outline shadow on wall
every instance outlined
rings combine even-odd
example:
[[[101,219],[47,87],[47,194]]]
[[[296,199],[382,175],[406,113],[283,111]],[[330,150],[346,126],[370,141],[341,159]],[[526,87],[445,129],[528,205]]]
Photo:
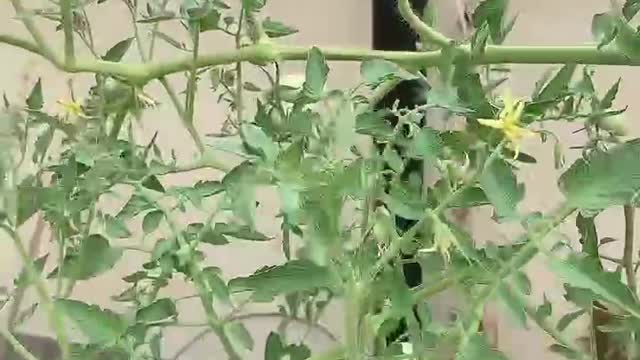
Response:
[[[57,360],[60,358],[60,353],[57,342],[53,339],[45,337],[20,334],[16,334],[16,338],[38,359]],[[0,340],[0,360],[23,360],[23,357],[15,353],[10,345],[5,340]],[[105,352],[95,357],[88,358],[79,354],[78,359],[89,360],[127,360],[125,356],[117,353]]]

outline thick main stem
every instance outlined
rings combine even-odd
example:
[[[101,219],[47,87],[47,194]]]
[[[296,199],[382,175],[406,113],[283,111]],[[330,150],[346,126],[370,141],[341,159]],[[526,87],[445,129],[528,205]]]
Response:
[[[64,51],[65,55],[64,59],[66,66],[72,66],[75,62],[74,36],[73,29],[73,20],[74,22],[73,9],[71,4],[71,0],[61,0],[60,4],[60,8],[62,17],[62,23],[64,35]]]
[[[625,237],[623,255],[623,263],[627,280],[627,283],[631,291],[636,295],[637,289],[633,260],[635,223],[635,208],[629,204],[624,207],[625,231]]]

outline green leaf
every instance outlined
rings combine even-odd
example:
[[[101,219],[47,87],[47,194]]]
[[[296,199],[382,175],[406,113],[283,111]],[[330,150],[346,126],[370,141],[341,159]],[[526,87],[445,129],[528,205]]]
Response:
[[[626,0],[623,6],[623,14],[626,19],[626,20],[630,21],[640,10],[640,0]]]
[[[618,49],[624,54],[631,59],[637,59],[640,55],[640,34],[638,34],[635,28],[634,28],[628,23],[623,19],[618,18],[616,23],[618,31],[615,39],[615,43]]]
[[[226,305],[231,305],[230,297],[230,293],[229,289],[227,285],[222,279],[219,275],[219,269],[212,267],[208,267],[202,270],[202,275],[205,283],[211,293],[216,300]]]
[[[516,177],[508,163],[501,159],[496,159],[489,164],[484,170],[480,178],[481,187],[484,191],[487,197],[493,205],[499,218],[509,219],[517,215],[517,206],[524,196],[524,187],[518,183]]]
[[[220,12],[214,9],[209,9],[207,13],[199,19],[199,29],[201,33],[212,30],[219,30],[219,23],[221,16]]]
[[[615,84],[609,89],[603,98],[600,103],[601,108],[603,109],[607,109],[611,108],[616,97],[619,91],[620,83],[622,79],[620,77]]]
[[[253,12],[261,10],[266,4],[266,0],[242,0],[242,3],[245,10],[249,12]]]
[[[278,146],[260,127],[250,124],[243,124],[241,127],[241,132],[243,139],[248,147],[253,151],[257,152],[265,161],[272,162],[276,160],[279,150]]]
[[[595,259],[599,259],[599,253],[598,244],[599,240],[598,238],[596,226],[593,217],[586,218],[580,212],[576,218],[576,226],[578,230],[581,237],[580,242],[582,245],[582,251]]]
[[[564,194],[570,206],[586,209],[602,209],[612,206],[625,205],[635,198],[640,191],[640,143],[640,139],[634,139],[605,151],[596,151],[586,159],[579,159],[560,177],[559,182],[560,189]]]
[[[476,8],[472,16],[473,23],[476,28],[480,27],[485,23],[487,24],[491,37],[496,44],[502,43],[507,32],[503,26],[508,0],[483,0]]]
[[[526,309],[527,304],[523,303],[521,299],[525,296],[522,294],[519,295],[514,293],[517,289],[505,283],[501,285],[498,289],[498,294],[502,302],[516,320],[517,320],[518,324],[524,328],[527,328],[527,316]]]
[[[471,109],[467,108],[461,100],[457,91],[453,87],[447,86],[443,86],[430,89],[427,93],[427,102],[430,106],[442,108],[458,114],[464,114],[473,112]]]
[[[314,101],[318,100],[323,96],[329,70],[325,57],[319,48],[313,47],[308,54],[305,73],[305,81],[303,87],[303,94],[307,97]]]
[[[28,220],[41,208],[40,200],[41,182],[34,176],[27,176],[17,187],[17,213],[16,217],[17,227],[23,224]]]
[[[521,271],[518,271],[514,273],[513,277],[514,287],[518,290],[526,295],[531,295],[532,285],[530,280],[526,273],[525,273]]]
[[[552,312],[552,305],[544,294],[543,299],[544,297],[543,304],[538,307],[535,314],[535,317],[537,321],[543,321],[550,316],[551,316]]]
[[[42,83],[40,77],[32,89],[26,101],[27,108],[30,110],[41,110],[44,104],[43,100]]]
[[[361,63],[360,68],[360,75],[368,86],[375,89],[384,82],[393,79],[402,77],[401,69],[395,63],[381,59],[370,59],[372,60],[367,60]]]
[[[174,321],[178,315],[175,303],[172,299],[166,298],[162,298],[143,308],[139,309],[136,313],[136,321],[139,323],[143,323],[149,325]]]
[[[229,286],[233,292],[252,291],[257,298],[262,299],[269,299],[277,295],[286,294],[308,290],[331,287],[335,284],[335,280],[329,269],[307,260],[293,260],[281,265],[265,267],[257,271],[253,274],[247,277],[242,277],[233,279],[229,282]]]
[[[143,197],[134,193],[129,200],[125,205],[119,212],[116,217],[125,220],[132,218],[145,211],[154,208],[153,204],[152,204]]]
[[[24,288],[30,284],[29,277],[27,270],[23,269],[18,276],[14,281],[14,286],[17,288]],[[39,277],[43,270],[45,265],[48,258],[48,254],[47,254],[33,261],[32,268],[35,272]]]
[[[424,127],[413,137],[409,153],[410,151],[411,156],[431,162],[436,160],[442,153],[444,146],[442,139],[437,131],[428,127]]]
[[[568,91],[568,87],[576,68],[576,64],[566,64],[555,75],[542,89],[539,93],[534,96],[533,101],[538,102],[555,100],[566,94]]]
[[[378,139],[389,139],[393,134],[394,129],[385,118],[387,111],[376,111],[374,112],[366,112],[359,114],[356,118],[355,127],[356,133],[373,136]]]
[[[575,320],[587,312],[585,311],[587,310],[581,309],[564,315],[558,322],[556,327],[558,331],[563,331]]]
[[[295,28],[278,21],[272,20],[269,16],[263,20],[262,25],[264,30],[268,37],[273,38],[278,38],[288,36],[293,34],[298,33],[298,29]]]
[[[223,330],[231,345],[237,353],[243,353],[249,350],[253,350],[254,344],[253,338],[249,332],[243,324],[239,322],[229,322],[224,325]]]
[[[464,347],[460,349],[456,356],[455,360],[508,360],[501,352],[493,350],[487,341],[486,337],[482,334],[473,334]]]
[[[471,40],[471,50],[473,55],[479,54],[483,54],[485,50],[490,33],[488,24],[484,24],[476,30]]]
[[[450,205],[451,208],[465,208],[472,207],[489,205],[491,204],[484,191],[479,187],[470,187],[465,190],[458,196],[454,200]]]
[[[617,25],[615,19],[611,14],[605,13],[594,14],[592,21],[591,28],[592,34],[594,38],[598,43],[598,50],[609,44],[614,40],[617,35],[618,31]]]
[[[121,41],[116,44],[106,52],[106,54],[101,58],[106,61],[117,62],[121,61],[121,60],[129,49],[135,38],[131,37]]]
[[[391,146],[387,146],[383,152],[383,157],[385,161],[389,166],[392,170],[399,174],[401,174],[403,170],[404,166],[404,162],[402,158],[395,149],[394,150]]]
[[[622,283],[617,275],[602,270],[598,261],[588,256],[575,254],[571,254],[564,260],[554,259],[550,262],[553,270],[563,276],[567,282],[574,286],[588,289],[592,291],[603,299],[620,308],[637,318],[640,318],[640,304],[637,303],[634,296],[626,285]]]
[[[256,194],[255,178],[256,174],[256,169],[250,163],[243,163],[227,173],[222,182],[225,187],[225,198],[229,201],[231,209],[235,215],[246,223],[250,228],[255,228]]]
[[[80,248],[77,254],[71,254],[66,257],[62,266],[62,275],[67,278],[75,280],[86,280],[110,270],[121,258],[123,250],[111,247],[108,240],[99,234],[93,234],[82,241]]]
[[[248,240],[255,241],[266,241],[271,240],[271,238],[257,231],[251,229],[249,226],[237,224],[223,223],[216,223],[214,227],[213,232],[223,235],[228,236],[234,237],[238,239]]]
[[[131,233],[128,229],[125,223],[122,219],[112,217],[107,215],[105,218],[105,230],[108,236],[115,239],[127,238],[131,237]]]
[[[95,305],[90,305],[79,301],[66,299],[56,299],[55,304],[56,310],[64,314],[73,321],[78,328],[87,336],[90,344],[99,344],[105,346],[114,345],[126,331],[127,327],[126,321],[119,315],[109,310],[101,308]]]
[[[148,177],[140,184],[143,186],[148,189],[163,193],[165,192],[165,188],[159,180],[156,175],[152,175]]]
[[[155,210],[146,214],[143,220],[142,227],[145,234],[148,234],[153,232],[157,229],[164,217],[164,213],[159,210]]]
[[[274,332],[270,332],[266,340],[264,360],[280,360],[285,354],[285,348],[280,335]]]

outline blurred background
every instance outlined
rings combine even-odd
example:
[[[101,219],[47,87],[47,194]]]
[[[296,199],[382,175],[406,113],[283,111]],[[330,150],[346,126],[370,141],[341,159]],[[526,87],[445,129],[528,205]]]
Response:
[[[371,47],[371,0],[270,0],[263,14],[298,28],[300,32],[284,41],[299,45],[312,46]],[[590,26],[593,13],[607,11],[610,2],[603,0],[511,0],[511,13],[520,15],[507,43],[524,45],[528,44],[569,45],[587,43],[591,40]],[[47,107],[55,108],[56,100],[69,98],[68,75],[60,73],[40,58],[8,46],[0,46],[0,89],[13,101],[22,102],[38,78],[42,78]],[[264,233],[276,236],[276,240],[267,243],[231,244],[208,252],[210,263],[223,269],[226,277],[248,274],[260,266],[280,263],[283,259],[278,238],[279,226],[270,219],[276,214],[263,205],[258,226]],[[552,148],[534,139],[524,145],[524,150],[538,159],[537,164],[523,166],[519,173],[520,180],[527,183],[526,197],[522,205],[523,209],[544,211],[553,209],[562,199],[556,185],[558,173],[554,170]],[[195,156],[196,150],[164,93],[156,82],[146,90],[162,104],[158,108],[145,112],[142,123],[144,143],[158,130],[158,145],[175,149],[179,161],[187,161]],[[540,331],[523,329],[499,306],[492,306],[490,313],[497,323],[498,347],[513,360],[554,359],[554,355],[545,351],[551,340]],[[109,297],[126,289],[121,278],[139,267],[145,259],[140,254],[127,253],[116,269],[88,282],[79,282],[73,293],[74,298],[117,310],[121,304],[112,302]],[[89,15],[93,23],[96,47],[105,51],[119,41],[132,35],[127,8],[120,1],[112,0],[107,4],[93,8]],[[640,136],[640,124],[634,119],[640,112],[640,104],[633,100],[640,89],[640,72],[633,68],[601,67],[596,74],[596,86],[605,89],[622,76],[622,87],[616,103],[617,108],[629,105],[627,116],[631,129],[631,136]],[[496,225],[491,219],[490,209],[481,209],[471,214],[468,225],[479,243],[490,241],[496,243],[512,241],[516,229]],[[201,133],[210,133],[218,131],[225,117],[225,107],[218,105],[206,86],[201,86],[197,101],[196,124]],[[544,294],[552,301],[562,301],[563,289],[540,261],[535,261],[527,268],[533,283],[533,299],[540,305]],[[531,93],[535,82],[548,67],[523,65],[513,67],[513,76],[508,85],[516,95],[525,97]],[[461,37],[455,0],[430,0],[437,10],[439,29],[453,37]],[[0,235],[0,244],[5,244],[0,253],[0,286],[9,286],[22,267],[8,239]],[[224,357],[216,337],[208,336],[203,338],[179,359],[218,359]],[[358,64],[333,63],[331,67],[330,87],[352,87],[359,79]],[[264,338],[280,321],[276,319],[257,319],[247,323],[255,338],[256,347],[251,359],[262,359]],[[201,330],[196,328],[174,328],[167,331],[164,352],[168,358]],[[621,211],[610,211],[598,218],[601,237],[622,238],[623,231]],[[7,1],[0,3],[0,32],[27,35]],[[42,313],[37,313],[19,328],[19,332],[37,335],[48,335],[46,320]],[[205,52],[227,49],[233,46],[230,39],[208,32],[201,41]],[[342,331],[340,303],[336,303],[321,321],[339,337]],[[195,300],[180,301],[179,313],[182,319],[196,321],[203,318]],[[567,146],[584,143],[583,135],[571,133],[579,126],[563,124],[558,131]],[[55,33],[53,23],[40,23],[42,29],[57,49],[61,49],[61,33]],[[332,341],[320,331],[307,335],[316,348],[328,348]],[[455,293],[435,300],[436,304],[443,314],[455,306]],[[189,296],[193,291],[179,280],[167,290],[172,296]],[[83,94],[90,79],[85,75],[73,76],[73,86],[78,93]],[[195,174],[184,174],[166,179],[171,184],[191,184]],[[159,46],[156,59],[164,59],[175,55],[175,49]],[[303,71],[303,63],[289,63],[284,66],[285,74]],[[586,335],[587,325],[577,322],[570,327],[576,336]],[[262,205],[275,202],[274,195],[267,192],[259,195]],[[570,311],[569,307],[554,306],[554,317],[558,318]],[[32,221],[24,226],[23,238],[29,239],[34,226]],[[580,155],[574,150],[565,149],[568,164]],[[169,79],[180,89],[185,81],[180,74]],[[562,230],[572,239],[577,239],[571,223]],[[614,243],[606,247],[614,254],[621,254],[621,249]],[[251,309],[257,311],[275,311],[273,305]],[[177,33],[179,29],[163,25],[165,33]],[[113,199],[104,206],[116,208],[122,205]],[[28,292],[24,308],[33,303],[34,297]],[[36,0],[24,0],[28,7],[38,7]],[[197,174],[217,178],[222,174],[211,172]],[[125,61],[138,61],[132,50]],[[6,310],[0,313],[0,322],[6,322]],[[49,244],[45,241],[39,253],[46,251]],[[306,335],[305,327],[299,327],[300,336]],[[249,71],[249,78],[259,75]]]

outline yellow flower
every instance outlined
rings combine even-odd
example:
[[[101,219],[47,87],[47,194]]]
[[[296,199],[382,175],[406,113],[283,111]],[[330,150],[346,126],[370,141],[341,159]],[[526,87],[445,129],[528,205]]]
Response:
[[[81,103],[77,101],[70,101],[58,100],[57,102],[63,109],[66,114],[75,116],[81,118],[87,118],[86,114],[84,114]]]
[[[523,138],[531,136],[535,134],[535,132],[526,128],[521,126],[520,121],[524,108],[525,102],[520,99],[514,100],[509,92],[507,92],[502,96],[503,108],[498,115],[498,119],[478,119],[479,124],[501,130],[508,142],[509,147],[515,152],[514,158],[517,158],[519,154],[520,144]]]

